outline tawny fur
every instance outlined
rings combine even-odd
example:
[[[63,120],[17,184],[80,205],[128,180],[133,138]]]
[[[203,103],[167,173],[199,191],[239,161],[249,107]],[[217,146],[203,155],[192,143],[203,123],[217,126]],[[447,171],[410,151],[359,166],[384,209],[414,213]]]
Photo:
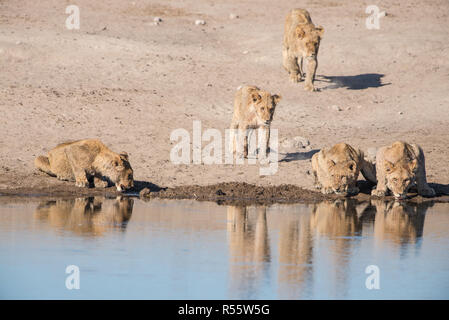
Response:
[[[328,149],[323,149],[312,156],[312,169],[315,181],[315,188],[320,189],[323,194],[328,194],[332,193],[348,195],[349,194],[356,194],[360,191],[356,184],[360,171],[361,171],[365,178],[370,181],[375,182],[374,166],[364,159],[364,155],[361,150],[357,150],[345,143],[339,143]]]
[[[286,17],[283,42],[283,67],[289,72],[291,81],[295,83],[302,81],[304,76],[303,67],[303,60],[307,61],[307,68],[305,80],[304,89],[308,91],[316,90],[313,84],[318,63],[317,58],[319,47],[324,31],[322,26],[317,27],[313,24],[308,11],[301,9],[292,9]]]
[[[260,90],[257,86],[244,86],[236,92],[234,103],[234,112],[230,128],[231,129],[230,148],[235,154],[237,146],[239,149],[239,156],[247,157],[248,153],[248,129],[260,129],[259,134],[264,135],[264,146],[261,151],[261,156],[265,157],[268,151],[270,135],[270,127],[273,117],[276,105],[280,102],[281,96],[277,95],[272,95],[268,92]],[[235,132],[238,128],[238,146],[236,139]]]
[[[427,184],[426,175],[424,154],[420,146],[414,144],[410,144],[400,141],[398,141],[389,146],[380,148],[376,155],[376,172],[377,184],[376,188],[372,191],[372,195],[381,197],[386,195],[390,192],[397,198],[406,198],[409,188],[416,184],[419,195],[431,197],[435,195],[435,191]]]
[[[105,187],[112,183],[117,187],[117,190],[122,191],[133,187],[133,172],[126,151],[118,154],[107,148],[101,141],[93,139],[88,139],[71,142],[63,143],[50,150],[47,157],[41,155],[35,159],[35,166],[40,170],[61,180],[74,181],[77,187],[89,187],[89,180],[93,180],[96,187]]]

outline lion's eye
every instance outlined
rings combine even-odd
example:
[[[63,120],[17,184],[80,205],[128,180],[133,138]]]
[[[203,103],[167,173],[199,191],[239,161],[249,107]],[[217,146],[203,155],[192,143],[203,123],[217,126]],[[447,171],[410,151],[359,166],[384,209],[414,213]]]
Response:
[[[396,178],[391,179],[395,182],[397,182],[399,180]]]

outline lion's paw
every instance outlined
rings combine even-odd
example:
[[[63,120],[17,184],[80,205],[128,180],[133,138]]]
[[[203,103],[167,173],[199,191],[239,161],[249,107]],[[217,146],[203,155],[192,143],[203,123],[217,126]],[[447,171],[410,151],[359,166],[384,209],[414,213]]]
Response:
[[[75,186],[82,188],[88,187],[89,185],[88,181],[76,181]]]
[[[374,189],[373,191],[372,189],[371,195],[373,196],[382,197],[386,196],[386,192],[387,191],[383,190]]]
[[[314,84],[307,84],[304,86],[304,90],[307,91],[311,92],[315,91],[315,89],[313,85]]]
[[[322,188],[321,191],[323,194],[331,194],[335,192],[331,189],[333,188]]]

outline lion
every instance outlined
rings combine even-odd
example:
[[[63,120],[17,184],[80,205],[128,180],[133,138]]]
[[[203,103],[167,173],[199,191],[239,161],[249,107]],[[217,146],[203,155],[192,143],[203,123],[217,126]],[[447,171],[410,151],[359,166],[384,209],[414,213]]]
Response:
[[[315,188],[320,189],[323,194],[328,194],[335,193],[341,195],[353,195],[358,193],[359,189],[356,185],[360,170],[367,181],[375,182],[375,170],[373,164],[364,159],[364,155],[361,150],[357,150],[345,143],[339,143],[328,149],[323,149],[316,153],[312,157],[312,170],[315,182]]]
[[[234,112],[231,124],[230,150],[236,153],[236,143],[235,130],[238,130],[238,138],[239,156],[248,157],[248,129],[259,129],[260,133],[263,129],[265,148],[262,148],[261,155],[266,157],[269,148],[270,130],[270,126],[273,119],[275,108],[281,99],[281,96],[276,94],[272,95],[268,92],[260,90],[257,86],[242,86],[236,93],[234,103]]]
[[[107,148],[101,141],[94,139],[88,139],[71,142],[68,142],[60,144],[48,152],[48,156],[40,156],[35,159],[35,166],[40,170],[52,176],[56,176],[59,180],[71,181],[75,180],[76,187],[89,187],[91,180],[96,187],[106,187],[113,184],[116,186],[117,190],[121,192],[134,186],[133,175],[133,170],[129,162],[128,154],[125,152],[118,154]]]
[[[383,147],[378,150],[376,156],[376,172],[377,184],[376,188],[372,190],[372,195],[380,197],[386,196],[390,190],[396,199],[406,199],[410,187],[416,184],[418,190],[418,194],[424,196],[431,197],[435,196],[435,191],[427,184],[424,153],[421,147],[415,144],[410,144],[400,141],[398,141],[389,146]]]
[[[303,80],[304,74],[302,65],[303,59],[307,59],[307,71],[305,75],[305,82],[304,89],[308,91],[316,91],[313,84],[318,63],[317,58],[320,42],[324,33],[324,28],[321,26],[315,27],[308,12],[303,9],[292,9],[286,17],[283,42],[283,67],[289,72],[291,81],[295,83]]]

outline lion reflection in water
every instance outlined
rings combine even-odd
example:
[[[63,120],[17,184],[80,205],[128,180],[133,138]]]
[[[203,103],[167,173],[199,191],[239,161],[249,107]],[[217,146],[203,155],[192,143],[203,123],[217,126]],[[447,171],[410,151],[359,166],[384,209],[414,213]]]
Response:
[[[127,197],[119,197],[115,199],[105,199],[96,197],[58,200],[45,202],[41,203],[36,209],[34,215],[35,219],[47,222],[53,227],[59,230],[64,230],[71,231],[77,234],[84,234],[101,235],[105,232],[112,229],[125,230],[128,222],[131,218],[134,200]]]
[[[425,216],[427,209],[433,205],[433,202],[413,203],[409,203],[394,201],[387,202],[379,200],[372,200],[372,204],[375,206],[377,211],[376,218],[374,225],[374,233],[377,240],[389,240],[396,244],[400,245],[408,243],[415,243],[422,237],[423,233]]]
[[[307,290],[312,287],[315,261],[317,256],[328,255],[328,261],[335,272],[331,277],[335,293],[342,292],[351,278],[350,267],[353,250],[364,241],[363,234],[372,232],[374,226],[374,238],[378,240],[389,239],[387,245],[401,249],[403,243],[415,243],[422,236],[425,214],[431,202],[418,204],[393,201],[387,202],[380,200],[361,202],[349,199],[341,199],[333,201],[326,201],[308,206],[311,210],[297,209],[293,206],[287,209],[278,208],[276,213],[266,215],[267,207],[257,207],[255,211],[245,207],[228,206],[227,210],[228,226],[227,230],[231,268],[231,288],[239,290],[244,297],[256,298],[251,296],[255,286],[260,285],[269,278],[269,266],[266,262],[278,258],[277,274],[279,283],[278,288],[280,297],[290,299],[298,298],[307,294]],[[270,236],[277,241],[278,252],[272,252],[270,245]],[[320,245],[321,240],[328,245]]]

